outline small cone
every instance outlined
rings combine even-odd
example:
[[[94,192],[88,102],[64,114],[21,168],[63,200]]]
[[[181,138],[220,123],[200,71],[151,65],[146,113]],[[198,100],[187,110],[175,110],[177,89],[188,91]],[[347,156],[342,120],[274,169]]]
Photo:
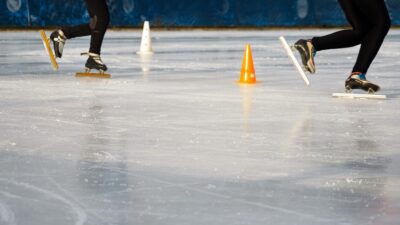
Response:
[[[152,47],[152,45],[150,33],[150,26],[148,21],[145,21],[144,23],[142,36],[140,50],[137,54],[144,55],[149,55],[153,54]]]
[[[247,44],[246,47],[244,55],[242,67],[241,72],[240,80],[239,82],[243,84],[252,84],[256,83],[256,78],[253,60],[251,48],[249,44]]]

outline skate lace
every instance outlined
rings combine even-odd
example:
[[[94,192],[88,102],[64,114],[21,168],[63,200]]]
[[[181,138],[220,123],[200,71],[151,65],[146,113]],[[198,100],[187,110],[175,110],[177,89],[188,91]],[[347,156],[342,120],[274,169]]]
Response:
[[[92,60],[94,60],[99,64],[104,65],[104,64],[101,59],[99,55],[91,57],[94,59]]]
[[[65,39],[64,39],[61,37],[58,37],[54,38],[54,41],[60,43],[65,44]]]
[[[54,41],[64,44],[65,44],[67,38],[66,37],[62,31],[60,30],[56,33],[58,33],[58,36],[54,38]]]
[[[103,63],[101,58],[100,55],[88,52],[84,52],[86,53],[81,53],[81,55],[86,55],[92,58],[95,62],[99,64],[104,65],[104,63]]]

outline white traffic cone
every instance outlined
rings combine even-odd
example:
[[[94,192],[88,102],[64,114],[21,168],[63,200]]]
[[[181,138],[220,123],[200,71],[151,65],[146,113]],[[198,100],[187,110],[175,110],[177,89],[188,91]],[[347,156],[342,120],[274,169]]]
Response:
[[[148,21],[145,21],[144,24],[142,36],[140,50],[137,54],[142,55],[149,55],[153,54],[152,47],[152,45],[150,33],[150,26]]]

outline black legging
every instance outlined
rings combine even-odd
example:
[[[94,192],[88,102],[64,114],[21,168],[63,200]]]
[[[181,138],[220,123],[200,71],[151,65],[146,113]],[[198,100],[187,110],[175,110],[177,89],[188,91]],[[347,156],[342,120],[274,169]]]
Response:
[[[93,53],[100,54],[101,50],[102,43],[109,23],[109,13],[107,4],[105,0],[85,0],[86,5],[88,11],[91,18],[89,24],[84,24],[76,26],[71,27],[67,27],[61,28],[68,40],[69,39],[77,37],[87,36],[91,35],[91,40],[89,52]]]
[[[355,72],[367,73],[370,66],[376,56],[391,25],[390,18],[384,0],[339,0],[341,6],[345,14],[353,29],[340,31],[326,36],[313,38],[312,42],[316,50],[319,51],[329,49],[333,49],[351,47],[361,44],[361,46],[357,60],[353,70]]]

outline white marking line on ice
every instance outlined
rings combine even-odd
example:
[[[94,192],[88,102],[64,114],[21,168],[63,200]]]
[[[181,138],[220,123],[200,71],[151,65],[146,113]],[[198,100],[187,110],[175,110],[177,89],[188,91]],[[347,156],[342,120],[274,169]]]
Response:
[[[18,182],[6,179],[0,178],[0,181],[6,183],[25,188],[34,191],[41,193],[49,197],[60,201],[64,203],[69,206],[76,215],[77,216],[77,220],[75,224],[76,225],[83,225],[87,220],[87,216],[85,212],[78,206],[72,202],[57,194],[52,192],[24,182]]]

